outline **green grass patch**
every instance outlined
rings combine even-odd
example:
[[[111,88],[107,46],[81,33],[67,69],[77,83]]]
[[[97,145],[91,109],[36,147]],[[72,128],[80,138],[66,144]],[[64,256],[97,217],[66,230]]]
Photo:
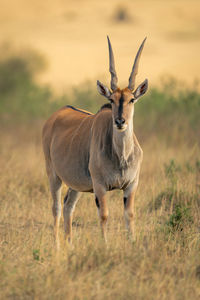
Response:
[[[176,206],[173,213],[169,216],[169,220],[166,223],[170,232],[181,231],[184,229],[184,225],[185,226],[192,223],[193,221],[193,219],[190,211],[190,207],[178,205],[176,205]]]

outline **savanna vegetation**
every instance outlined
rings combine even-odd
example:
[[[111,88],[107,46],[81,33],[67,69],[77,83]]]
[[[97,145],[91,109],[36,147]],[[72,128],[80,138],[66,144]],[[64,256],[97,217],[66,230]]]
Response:
[[[69,92],[60,96],[55,96],[51,87],[38,85],[36,78],[38,73],[45,65],[43,57],[31,51],[23,53],[13,53],[5,55],[0,62],[0,172],[0,299],[7,299],[181,299],[199,299],[200,295],[200,137],[200,94],[197,81],[191,87],[172,79],[165,79],[159,87],[150,87],[149,93],[136,103],[134,122],[136,134],[144,151],[144,157],[135,207],[136,242],[132,243],[127,239],[124,223],[122,193],[119,191],[109,192],[108,203],[110,214],[108,224],[108,243],[107,248],[101,238],[98,218],[93,194],[83,194],[76,208],[73,225],[74,238],[73,247],[65,247],[61,230],[61,250],[58,256],[55,252],[53,237],[53,219],[51,211],[51,201],[41,147],[41,130],[45,119],[59,107],[70,104],[95,112],[106,101],[97,94],[95,82],[86,82],[81,86],[72,88]],[[63,196],[68,188],[64,187]]]

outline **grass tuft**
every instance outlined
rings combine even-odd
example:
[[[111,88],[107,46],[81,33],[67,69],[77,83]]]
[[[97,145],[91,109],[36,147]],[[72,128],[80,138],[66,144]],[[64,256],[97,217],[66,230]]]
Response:
[[[190,207],[180,206],[182,205],[176,205],[173,214],[170,215],[169,219],[166,223],[170,231],[170,232],[181,231],[185,228],[184,227],[193,222],[193,219],[190,212]]]

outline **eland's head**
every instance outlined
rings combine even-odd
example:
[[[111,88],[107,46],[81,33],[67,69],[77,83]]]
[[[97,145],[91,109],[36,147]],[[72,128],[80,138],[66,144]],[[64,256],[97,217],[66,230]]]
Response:
[[[146,38],[145,38],[140,47],[137,53],[129,79],[129,83],[127,88],[120,89],[117,84],[118,80],[116,72],[115,67],[114,57],[111,44],[108,36],[109,58],[109,70],[111,74],[111,90],[101,82],[97,81],[97,86],[99,93],[107,98],[111,102],[112,106],[112,110],[113,124],[116,129],[120,131],[125,131],[132,120],[134,112],[134,105],[141,96],[144,95],[147,90],[148,86],[148,81],[147,79],[143,82],[135,89],[136,76],[138,72],[138,67],[140,58],[144,45]]]

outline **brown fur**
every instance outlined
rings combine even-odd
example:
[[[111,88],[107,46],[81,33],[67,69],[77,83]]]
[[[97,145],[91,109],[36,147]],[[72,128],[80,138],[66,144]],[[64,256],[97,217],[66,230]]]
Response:
[[[53,205],[52,209],[55,221],[55,235],[58,248],[59,244],[58,232],[61,209],[60,198],[62,181],[69,187],[67,196],[65,197],[63,213],[64,217],[65,236],[70,242],[72,238],[72,214],[81,192],[94,192],[98,202],[98,208],[103,236],[106,241],[106,224],[108,216],[108,210],[106,202],[106,192],[115,189],[119,189],[123,190],[126,200],[125,205],[125,218],[127,227],[131,235],[133,234],[134,198],[138,183],[139,177],[140,167],[142,160],[142,150],[133,131],[134,102],[147,91],[148,81],[146,80],[132,93],[130,88],[121,89],[117,88],[117,78],[114,63],[114,58],[109,38],[108,37],[110,60],[111,84],[112,92],[103,84],[97,81],[97,86],[99,93],[110,100],[111,106],[104,106],[98,113],[94,114],[68,106],[61,109],[53,114],[46,122],[43,129],[43,146],[46,163],[46,168],[49,180],[53,201]],[[132,73],[131,84],[133,87],[135,79],[132,75],[137,73],[139,53],[137,54]],[[141,46],[139,52],[141,52]]]
[[[142,152],[134,133],[132,137],[132,143],[134,146],[134,154],[130,153],[127,160],[120,158],[113,144],[113,125],[112,110],[106,107],[95,114],[88,115],[83,112],[77,111],[67,107],[64,107],[52,115],[45,124],[43,130],[43,146],[46,163],[46,168],[49,179],[54,200],[53,212],[56,219],[55,224],[56,228],[55,231],[56,239],[58,239],[59,213],[56,213],[56,202],[58,207],[60,199],[53,195],[55,187],[60,182],[64,182],[72,191],[81,192],[89,191],[90,192],[95,192],[100,202],[100,209],[102,230],[104,233],[108,213],[105,200],[105,192],[116,188],[125,190],[134,180],[138,176],[140,163],[142,158]],[[71,240],[71,225],[72,217],[69,211],[65,213],[69,216],[66,222],[66,234]]]

